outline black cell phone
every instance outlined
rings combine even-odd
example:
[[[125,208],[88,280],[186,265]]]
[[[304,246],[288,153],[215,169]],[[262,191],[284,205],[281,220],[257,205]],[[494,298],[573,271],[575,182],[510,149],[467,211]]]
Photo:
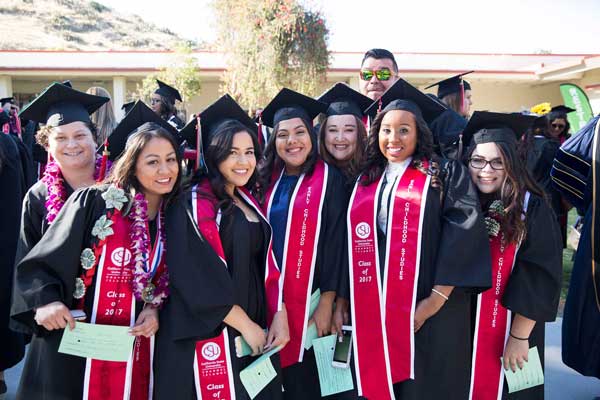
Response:
[[[342,332],[336,338],[336,340],[332,365],[339,368],[348,368],[350,362],[352,345],[352,326],[348,326],[344,325],[342,328]]]

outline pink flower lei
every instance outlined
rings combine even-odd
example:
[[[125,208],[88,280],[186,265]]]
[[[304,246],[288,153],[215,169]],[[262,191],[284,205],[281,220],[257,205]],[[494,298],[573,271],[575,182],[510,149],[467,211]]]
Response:
[[[131,227],[130,235],[132,242],[131,247],[134,253],[133,290],[136,299],[150,304],[154,307],[160,307],[169,294],[168,284],[169,280],[168,270],[165,263],[164,269],[153,283],[154,271],[150,271],[147,266],[150,260],[149,250],[151,246],[147,226],[147,201],[142,193],[138,193],[134,196],[132,208],[129,214],[129,218],[133,220]],[[166,245],[164,223],[164,213],[159,209],[160,239],[163,245],[160,257],[165,257]]]
[[[48,194],[45,205],[47,211],[46,218],[48,224],[52,224],[67,199],[67,195],[63,180],[62,173],[58,164],[55,160],[53,160],[47,164],[41,181],[46,185]],[[102,157],[96,154],[94,177],[96,181],[99,176]],[[109,160],[107,163],[107,171],[110,170],[111,164]]]

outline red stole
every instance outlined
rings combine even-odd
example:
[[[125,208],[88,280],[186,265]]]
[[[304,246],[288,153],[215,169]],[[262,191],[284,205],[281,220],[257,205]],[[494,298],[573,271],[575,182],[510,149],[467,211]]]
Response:
[[[506,244],[502,242],[502,234],[490,238],[490,245],[492,264],[492,271],[493,287],[478,295],[472,363],[470,391],[469,400],[500,400],[502,396],[504,379],[504,372],[500,362],[510,330],[511,311],[502,306],[501,301],[515,263],[519,245],[512,243]],[[524,212],[526,212],[529,196],[528,192],[525,197]]]
[[[320,233],[322,208],[327,185],[328,167],[322,160],[318,160],[311,175],[301,174],[290,200],[281,270],[284,277],[283,285],[284,291],[283,301],[287,309],[290,337],[290,342],[280,351],[282,369],[303,360],[304,343],[307,325],[313,279]],[[282,171],[278,179],[268,190],[265,201],[266,209],[266,216],[270,215],[273,194],[275,193],[282,175]]]
[[[131,221],[116,209],[110,217],[114,233],[98,243],[93,249],[98,261],[96,266],[85,272],[84,280],[87,287],[95,275],[96,279],[92,312],[89,323],[125,326],[133,326],[135,322],[135,307],[136,301],[132,291],[133,269],[133,253],[131,247],[130,229]],[[83,399],[124,399],[147,400],[152,398],[153,386],[153,373],[152,368],[154,344],[154,338],[136,337],[132,354],[127,362],[102,361],[88,358],[86,364]],[[161,239],[160,230],[163,228],[159,226],[155,246],[150,253],[150,265],[158,263],[156,277],[164,270],[164,259],[160,244]]]
[[[394,399],[393,384],[414,377],[414,316],[417,292],[423,217],[430,178],[410,164],[401,178],[397,180],[391,192],[393,196],[388,212],[384,277],[381,285],[377,237],[377,219],[378,205],[383,179],[363,187],[359,181],[355,186],[348,212],[349,259],[351,304],[354,321],[354,356],[357,378],[358,394],[371,399]]]
[[[226,326],[219,336],[196,342],[194,361],[194,376],[197,398],[205,399],[231,400],[236,398],[229,345],[228,330]],[[198,188],[205,194],[210,195],[212,191],[207,180],[192,188],[192,207],[195,222],[200,232],[221,259],[225,268],[228,268],[219,234],[219,226],[221,214],[215,214],[215,202],[211,199],[197,194]],[[272,238],[270,238],[266,263],[265,276],[265,290],[267,299],[268,323],[272,321],[273,316],[281,307],[281,293],[279,281],[279,273],[272,250]],[[258,204],[252,195],[246,189],[238,189],[238,193],[256,211],[260,218],[266,220]]]

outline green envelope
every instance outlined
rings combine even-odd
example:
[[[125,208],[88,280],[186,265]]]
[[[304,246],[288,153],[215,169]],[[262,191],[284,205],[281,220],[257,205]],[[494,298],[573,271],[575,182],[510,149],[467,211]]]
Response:
[[[537,347],[529,348],[528,359],[529,361],[524,363],[523,369],[517,369],[516,373],[509,369],[503,371],[508,385],[509,393],[516,392],[536,386],[544,384],[544,376],[538,351]]]
[[[85,323],[76,321],[75,329],[73,331],[67,326],[64,330],[63,336],[58,351],[62,353],[81,357],[107,361],[118,361],[123,362],[128,360],[132,352],[133,344],[135,337],[128,333],[130,327],[126,326],[117,326]]]
[[[270,359],[272,355],[280,351],[284,347],[277,347],[265,353],[258,358],[247,367],[240,372],[240,379],[251,399],[253,399],[276,377],[276,373]]]
[[[326,336],[313,340],[313,344],[322,396],[326,396],[354,389],[350,368],[337,368],[332,365],[334,353],[335,343],[337,335]]]

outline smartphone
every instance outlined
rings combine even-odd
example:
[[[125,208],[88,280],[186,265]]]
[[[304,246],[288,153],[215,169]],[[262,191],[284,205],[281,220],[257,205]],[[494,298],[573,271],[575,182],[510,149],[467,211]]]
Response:
[[[85,321],[87,317],[86,314],[83,310],[70,310],[71,316],[77,321]]]
[[[341,334],[337,336],[334,350],[334,354],[332,363],[333,367],[342,368],[348,368],[350,362],[352,345],[352,326],[343,325]]]

